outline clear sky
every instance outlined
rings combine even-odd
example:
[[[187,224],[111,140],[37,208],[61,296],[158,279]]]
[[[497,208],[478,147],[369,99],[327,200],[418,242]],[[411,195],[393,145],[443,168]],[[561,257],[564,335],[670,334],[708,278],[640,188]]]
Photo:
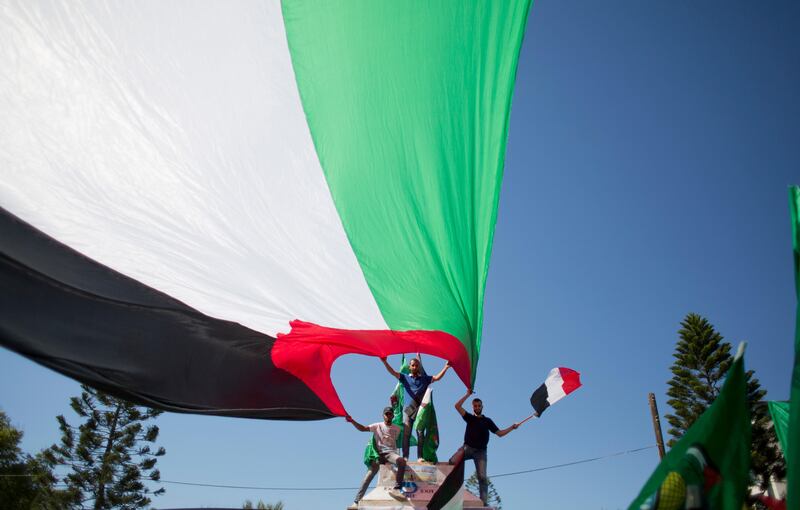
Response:
[[[483,343],[475,390],[485,403],[485,413],[503,427],[530,414],[529,395],[553,366],[567,366],[582,372],[584,387],[505,438],[492,438],[489,449],[489,475],[536,469],[598,457],[602,460],[493,479],[507,509],[625,509],[658,462],[655,449],[613,456],[618,453],[655,444],[646,395],[654,391],[662,416],[669,412],[665,394],[679,322],[689,311],[705,315],[731,343],[747,340],[746,367],[755,371],[770,399],[789,398],[795,308],[787,186],[800,183],[800,5],[793,0],[688,2],[540,0],[533,6],[521,55],[512,110],[509,146],[485,305]],[[245,490],[164,485],[168,492],[154,502],[159,509],[198,506],[238,507],[245,500],[283,501],[289,510],[346,507],[363,475],[362,452],[368,437],[340,419],[311,422],[277,422],[166,414],[157,420],[167,455],[158,462],[163,480],[266,487],[353,488],[335,491]],[[0,406],[25,433],[23,447],[31,453],[58,440],[56,414],[68,412],[68,397],[79,393],[78,384],[6,350],[0,351]],[[347,355],[335,364],[332,377],[346,407],[362,423],[377,421],[394,383],[377,359]],[[440,456],[445,458],[460,445],[464,426],[451,405],[465,390],[452,372],[434,387],[441,434]],[[438,371],[443,361],[426,357],[428,372]]]

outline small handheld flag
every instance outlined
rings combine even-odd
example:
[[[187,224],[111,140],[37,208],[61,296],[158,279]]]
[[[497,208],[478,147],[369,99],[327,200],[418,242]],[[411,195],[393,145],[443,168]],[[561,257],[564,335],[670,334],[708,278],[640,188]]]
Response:
[[[540,416],[548,407],[575,390],[581,386],[580,377],[580,373],[574,370],[564,367],[556,367],[550,371],[544,383],[534,391],[530,399],[531,404],[535,411],[535,416]]]

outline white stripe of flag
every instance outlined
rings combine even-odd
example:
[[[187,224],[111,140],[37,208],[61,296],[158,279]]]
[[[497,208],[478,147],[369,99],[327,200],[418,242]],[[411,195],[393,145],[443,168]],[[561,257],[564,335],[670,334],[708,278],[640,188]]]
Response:
[[[539,417],[548,407],[564,397],[576,389],[581,386],[580,377],[580,373],[572,369],[564,367],[556,367],[550,371],[544,383],[532,393],[530,402]]]

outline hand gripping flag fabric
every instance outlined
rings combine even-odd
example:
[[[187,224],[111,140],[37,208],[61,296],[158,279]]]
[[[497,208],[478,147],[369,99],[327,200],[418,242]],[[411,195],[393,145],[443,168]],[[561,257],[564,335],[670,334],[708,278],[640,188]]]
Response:
[[[709,508],[723,510],[741,510],[748,489],[749,475],[751,424],[747,398],[747,386],[744,367],[742,343],[728,372],[725,382],[716,399],[671,449],[660,463],[630,506],[628,510],[659,510],[691,508]]]
[[[796,316],[795,345],[795,357],[791,383],[791,398],[788,434],[789,437],[800,437],[800,188],[793,185],[790,189],[790,204],[792,231],[794,269],[797,305]],[[787,505],[790,510],[800,510],[800,441],[790,439],[787,452],[785,449],[787,464]]]
[[[319,419],[346,414],[329,377],[332,363],[346,353],[378,356],[419,351],[449,360],[465,385],[474,383],[480,350],[484,295],[502,176],[513,86],[530,0],[493,2],[340,0],[113,2],[52,2],[41,0],[8,0],[0,10],[0,344],[64,374],[129,400],[172,411],[283,419]]]
[[[556,367],[550,371],[544,383],[535,390],[530,399],[536,415],[540,416],[548,407],[572,392],[581,386],[580,377],[580,373],[574,370],[564,367]]]

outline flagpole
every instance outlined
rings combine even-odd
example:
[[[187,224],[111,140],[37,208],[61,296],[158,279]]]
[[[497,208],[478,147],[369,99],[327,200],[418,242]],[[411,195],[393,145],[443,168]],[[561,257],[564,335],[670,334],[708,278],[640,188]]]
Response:
[[[521,425],[532,418],[538,416],[537,413],[534,412],[534,413],[526,418],[520,422],[519,423],[518,425]]]

